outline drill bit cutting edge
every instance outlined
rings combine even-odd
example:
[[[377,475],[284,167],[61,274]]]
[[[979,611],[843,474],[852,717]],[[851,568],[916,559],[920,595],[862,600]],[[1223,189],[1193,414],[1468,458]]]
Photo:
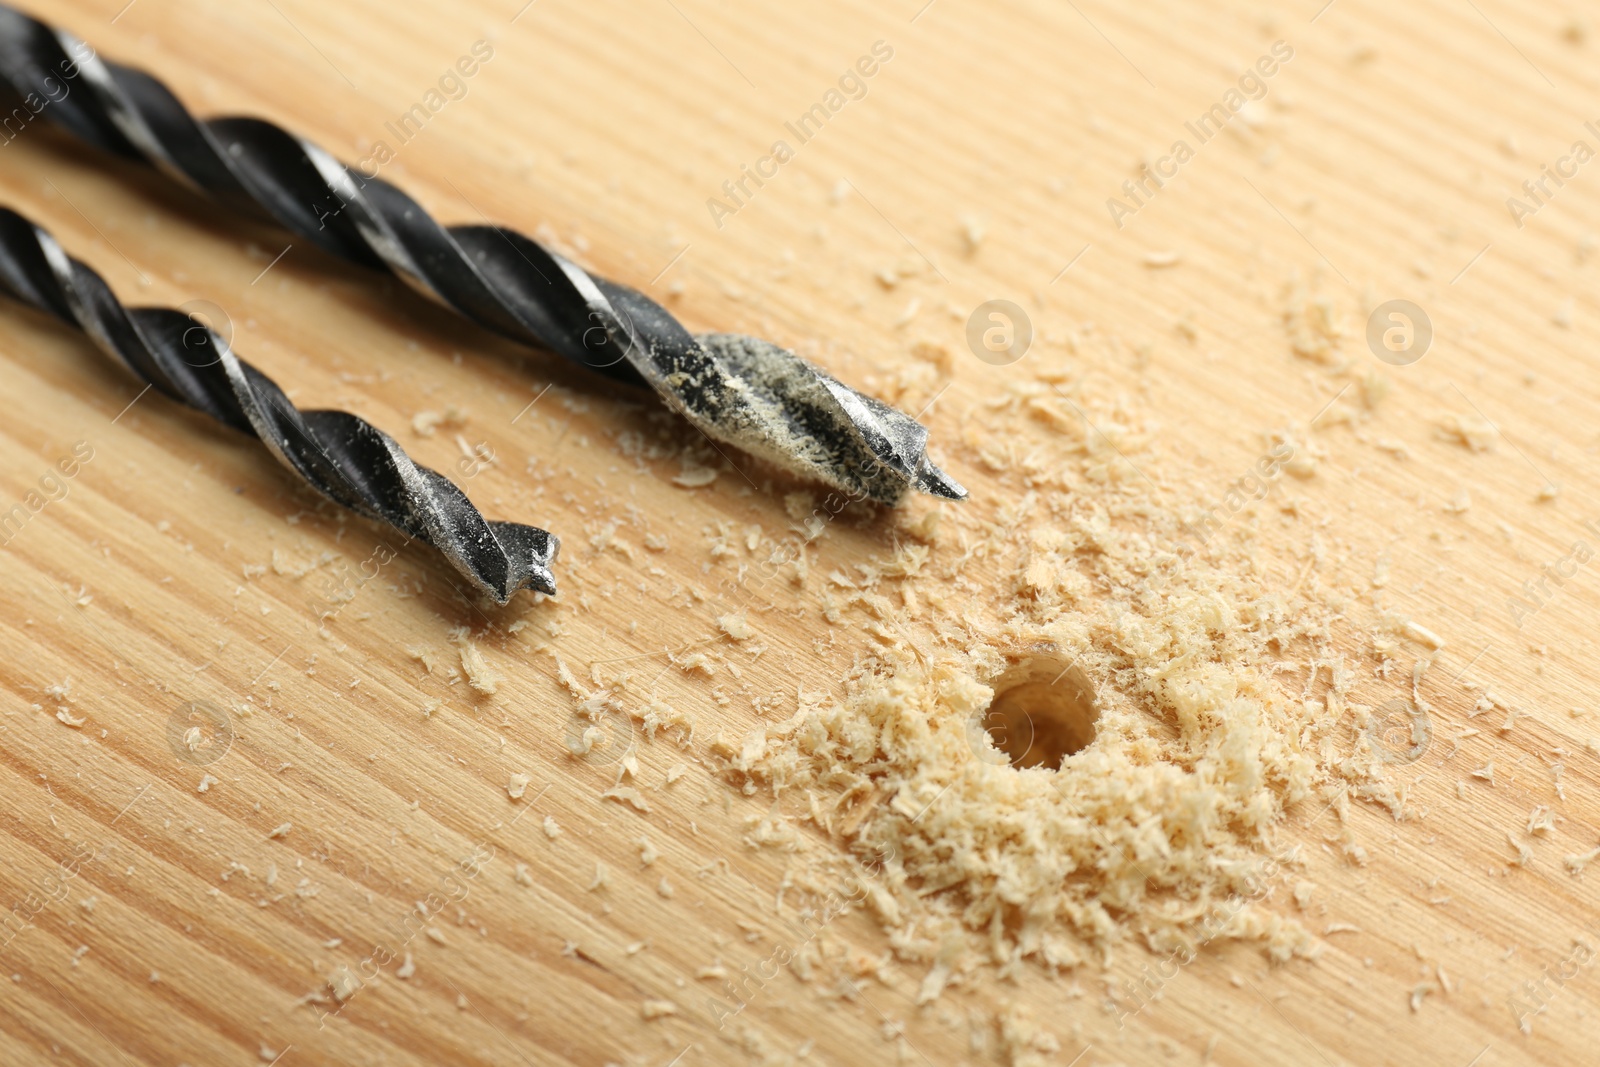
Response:
[[[927,430],[915,419],[842,383],[794,353],[768,341],[741,335],[689,333],[667,310],[635,289],[596,276],[527,236],[492,225],[441,225],[398,187],[341,163],[323,149],[266,121],[245,117],[195,119],[163,84],[142,71],[101,60],[84,41],[0,4],[0,82],[15,98],[51,100],[41,113],[79,138],[109,152],[148,163],[232,207],[253,210],[338,257],[393,272],[421,292],[492,331],[526,344],[539,346],[616,380],[647,386],[713,441],[725,442],[783,467],[884,504],[895,504],[909,487],[957,501],[967,492],[926,457]],[[61,71],[82,79],[87,91],[59,95]]]
[[[438,549],[477,589],[503,604],[525,586],[553,595],[556,589],[550,569],[560,542],[543,529],[517,523],[486,520],[455,485],[435,471],[415,464],[391,437],[356,416],[339,410],[298,410],[272,380],[234,355],[228,342],[184,312],[167,308],[125,308],[98,273],[67,254],[50,234],[12,210],[0,206],[0,291],[78,328],[152,388],[242,432],[256,436],[284,464],[325,497],[368,518],[383,522]]]

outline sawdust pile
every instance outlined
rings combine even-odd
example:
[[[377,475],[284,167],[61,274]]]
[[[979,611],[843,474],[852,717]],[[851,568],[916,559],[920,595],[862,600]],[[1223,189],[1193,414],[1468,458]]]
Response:
[[[1040,365],[1030,378],[1017,374],[964,414],[957,450],[987,477],[981,500],[956,508],[922,500],[865,521],[893,529],[893,548],[867,561],[839,566],[828,539],[873,506],[819,507],[806,491],[785,497],[791,532],[778,544],[758,527],[714,534],[709,564],[746,586],[752,573],[766,576],[743,602],[714,605],[719,631],[669,660],[726,708],[741,676],[733,657],[761,653],[761,611],[780,606],[821,634],[817,645],[861,650],[837,691],[790,696],[789,711],[752,696],[753,717],[708,739],[691,708],[669,706],[622,668],[588,688],[561,666],[578,714],[596,723],[617,714],[708,754],[725,778],[746,793],[771,792],[776,802],[745,839],[792,856],[784,892],[864,901],[884,926],[901,961],[925,967],[920,999],[927,1002],[980,969],[1109,963],[1117,947],[1135,940],[1155,951],[1189,951],[1221,938],[1258,942],[1275,961],[1315,954],[1319,945],[1287,906],[1301,864],[1279,832],[1286,817],[1321,818],[1318,837],[1353,864],[1366,858],[1343,824],[1351,800],[1377,802],[1400,818],[1404,805],[1374,733],[1375,711],[1335,643],[1350,597],[1320,575],[1327,549],[1310,526],[1291,537],[1302,546],[1288,569],[1269,573],[1256,550],[1261,517],[1299,523],[1296,501],[1280,484],[1314,477],[1325,447],[1305,424],[1262,429],[1259,455],[1212,501],[1196,503],[1196,483],[1165,458],[1159,431],[1127,395]],[[1014,738],[991,737],[995,717],[1022,672],[1029,746],[1091,735],[1091,742],[1014,761]],[[1347,360],[1326,372],[1361,387],[1322,414],[1321,427],[1353,427],[1372,416],[1382,386]],[[1362,622],[1373,654],[1386,662],[1408,643],[1421,646],[1417,678],[1432,648],[1404,618]],[[923,405],[933,390],[918,363],[897,379],[868,383],[893,403]],[[1338,346],[1336,318],[1325,309],[1284,318],[1291,337]],[[1053,698],[1066,716],[1092,714],[1091,722],[1051,722]]]
[[[1023,442],[970,429],[967,444],[999,472],[1023,473],[1015,504],[986,519],[948,508],[941,524],[901,517],[909,536],[891,556],[830,580],[828,617],[875,639],[877,651],[859,661],[840,699],[803,700],[793,717],[711,745],[731,779],[793,797],[831,841],[821,849],[767,821],[753,839],[797,851],[792,883],[817,890],[836,877],[852,883],[889,931],[899,958],[927,965],[923,1001],[982,965],[1011,969],[1030,959],[1056,969],[1108,958],[1130,935],[1161,951],[1227,938],[1257,940],[1276,959],[1315,954],[1315,940],[1297,922],[1261,904],[1294,868],[1294,851],[1280,847],[1273,830],[1291,809],[1341,811],[1349,796],[1393,797],[1361,725],[1369,709],[1346,702],[1351,677],[1329,641],[1340,609],[1311,582],[1276,589],[1252,562],[1246,524],[1197,540],[1197,510],[1149,479],[1157,458],[1142,452],[1135,414],[1079,394],[1091,421],[1076,418],[1052,387],[1020,384],[982,420],[992,427],[1030,421],[1065,436],[1066,463],[994,454]],[[1093,686],[1094,741],[1054,766],[1014,767],[984,728],[995,695],[1015,678],[1018,663]],[[993,604],[974,597],[983,588],[1007,591]],[[854,859],[847,869],[836,864],[841,840]],[[1034,739],[1048,739],[1050,723],[1036,721]]]

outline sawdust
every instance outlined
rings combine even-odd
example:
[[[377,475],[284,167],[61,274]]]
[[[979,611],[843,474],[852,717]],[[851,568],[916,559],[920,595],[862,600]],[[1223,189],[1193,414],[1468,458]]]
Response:
[[[1158,431],[1128,397],[1040,367],[987,390],[964,417],[958,446],[969,466],[992,473],[987,505],[965,509],[920,501],[875,520],[893,529],[892,547],[847,572],[765,542],[751,564],[726,536],[716,539],[709,566],[754,571],[795,591],[812,627],[863,650],[835,693],[790,692],[788,717],[755,703],[757,722],[704,740],[723,777],[743,792],[774,795],[773,811],[752,823],[745,842],[789,854],[789,882],[805,891],[860,899],[886,931],[896,958],[923,971],[923,1003],[991,968],[1004,975],[1029,962],[1054,970],[1110,962],[1121,945],[1190,952],[1218,940],[1253,941],[1275,962],[1318,954],[1319,940],[1293,913],[1313,898],[1281,833],[1285,819],[1334,812],[1330,851],[1359,866],[1368,855],[1343,826],[1352,799],[1404,816],[1405,796],[1373,741],[1374,709],[1358,701],[1356,674],[1334,642],[1349,596],[1318,575],[1326,554],[1312,535],[1294,575],[1268,573],[1256,555],[1253,521],[1278,479],[1209,528],[1187,473],[1167,479]],[[1284,316],[1292,352],[1361,387],[1359,407],[1328,402],[1320,430],[1369,421],[1383,390],[1340,352],[1349,331],[1340,308],[1293,285]],[[597,702],[646,723],[654,739],[658,701],[619,672],[615,680],[592,674],[598,694],[567,678],[580,714]],[[1408,619],[1380,618],[1368,628],[1374,662],[1435,653],[1445,643],[1432,629]],[[1261,453],[1305,458],[1286,474],[1311,479],[1324,448],[1308,426],[1262,431]],[[668,653],[668,661],[713,691],[733,660]],[[993,718],[1021,707],[1031,743],[1065,747],[1021,756],[1015,737],[992,737]],[[811,542],[824,532],[808,493],[789,493],[784,508]],[[1020,1061],[1039,1053],[1020,1018],[1007,1022]],[[740,638],[721,611],[713,616],[725,636]]]
[[[455,428],[465,426],[469,417],[465,411],[452,405],[443,412],[437,412],[429,410],[420,411],[413,417],[412,428],[414,433],[422,437],[432,437],[440,427]]]
[[[651,809],[649,804],[635,787],[619,785],[611,788],[600,794],[601,798],[613,800],[630,806],[642,813],[649,813]]]
[[[1014,1004],[997,1014],[996,1020],[1000,1036],[1000,1050],[1006,1063],[1012,1067],[1044,1067],[1060,1049],[1059,1042],[1035,1022],[1023,1006]]]
[[[1492,448],[1496,431],[1492,424],[1483,419],[1451,413],[1441,419],[1438,429],[1438,436],[1443,440],[1463,446],[1474,452],[1486,451]]]
[[[719,629],[729,637],[739,641],[745,640],[753,636],[753,632],[744,613],[721,615],[716,621]]]
[[[1344,316],[1336,309],[1332,300],[1314,293],[1297,278],[1291,280],[1285,291],[1283,317],[1292,351],[1303,358],[1319,364],[1334,364],[1340,360],[1343,340],[1350,332]]]
[[[1564,857],[1564,863],[1569,873],[1574,876],[1581,875],[1588,864],[1600,858],[1600,846],[1583,853],[1569,854]]]
[[[647,1021],[654,1021],[669,1016],[675,1015],[679,1012],[677,1006],[669,1001],[657,999],[647,999],[641,1003],[641,1017]]]
[[[492,667],[474,642],[468,629],[462,627],[452,630],[451,637],[459,646],[461,668],[471,688],[485,696],[494,695],[504,677]]]
[[[1060,968],[1105,956],[1121,937],[1137,934],[1158,950],[1189,944],[1202,917],[1228,901],[1225,935],[1262,941],[1275,959],[1313,953],[1315,941],[1302,927],[1255,904],[1267,866],[1278,853],[1272,829],[1291,806],[1313,801],[1339,758],[1334,730],[1346,711],[1336,690],[1312,700],[1290,696],[1271,675],[1291,649],[1336,675],[1344,668],[1323,659],[1328,620],[1305,602],[1267,589],[1255,577],[1158,547],[1176,541],[1177,517],[1149,510],[1136,501],[1037,494],[983,536],[984,554],[1007,557],[1012,599],[990,618],[956,604],[935,625],[935,648],[894,644],[856,671],[842,700],[822,703],[720,748],[729,775],[761,782],[778,792],[838,797],[814,817],[829,836],[842,839],[860,862],[868,900],[905,960],[954,963],[958,975],[986,961],[1007,968],[1027,957]],[[999,754],[981,725],[1001,679],[1023,657],[1042,658],[1082,671],[1098,694],[1094,741],[1059,765],[1019,769]],[[928,600],[954,575],[936,573],[900,581]],[[1170,526],[1152,539],[1151,520]]]
[[[830,861],[837,851],[804,848],[795,866],[819,882],[827,871],[859,886],[901,960],[928,966],[934,995],[986,964],[1006,971],[1029,959],[1056,969],[1109,960],[1116,945],[1131,938],[1162,952],[1226,938],[1258,941],[1274,961],[1317,954],[1316,936],[1267,905],[1267,897],[1296,863],[1276,829],[1297,808],[1311,815],[1361,797],[1400,811],[1387,771],[1360,729],[1371,709],[1351,701],[1352,673],[1331,641],[1342,606],[1313,579],[1286,589],[1259,571],[1246,537],[1193,542],[1184,495],[1150,481],[1158,462],[1138,413],[1091,394],[1074,397],[1096,430],[1061,422],[1054,389],[1023,382],[967,434],[967,445],[1014,474],[1007,447],[1023,447],[1005,427],[1026,419],[1069,435],[1066,470],[1042,459],[1026,471],[1029,490],[989,521],[946,507],[940,527],[912,514],[902,519],[920,535],[853,575],[842,618],[872,634],[881,650],[859,662],[839,698],[803,703],[789,720],[712,744],[729,778],[805,799],[802,815],[857,861],[842,873]],[[985,731],[1024,663],[1086,682],[1093,702],[1092,744],[1030,768]],[[1391,619],[1381,644],[1439,648],[1443,641],[1419,623]],[[983,560],[991,568],[981,585],[1006,591],[1000,603],[974,603],[966,577]],[[1031,711],[1036,743],[1050,734],[1048,703]],[[1338,334],[1331,311],[1318,311],[1314,332],[1331,342]],[[1069,710],[1068,683],[1058,682],[1063,715]],[[1351,863],[1366,853],[1346,840]]]

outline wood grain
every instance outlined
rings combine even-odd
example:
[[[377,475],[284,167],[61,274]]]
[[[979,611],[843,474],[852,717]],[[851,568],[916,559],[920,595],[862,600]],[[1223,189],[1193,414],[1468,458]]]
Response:
[[[110,163],[37,124],[0,149],[0,191],[136,303],[212,302],[228,317],[239,349],[302,401],[346,407],[397,434],[419,460],[461,476],[457,433],[499,460],[461,483],[488,514],[544,523],[564,536],[559,597],[489,615],[455,593],[449,568],[412,547],[327,618],[331,577],[357,572],[384,536],[305,495],[256,447],[139,390],[79,337],[15,306],[0,312],[0,511],[21,500],[81,440],[94,456],[1,551],[0,900],[14,906],[3,947],[0,1062],[104,1064],[1005,1062],[995,1011],[1020,1002],[1055,1036],[1045,1063],[1585,1063],[1599,998],[1593,885],[1562,862],[1597,845],[1594,575],[1581,569],[1519,625],[1507,603],[1600,518],[1593,234],[1600,229],[1600,163],[1581,168],[1518,226],[1505,202],[1582,139],[1600,96],[1592,33],[1562,5],[1335,0],[1331,5],[920,4],[490,3],[423,5],[70,0],[34,8],[115,58],[159,73],[197,112],[261,114],[357,160],[480,38],[495,54],[383,170],[441,218],[544,230],[600,272],[648,290],[696,329],[746,330],[805,348],[842,378],[924,414],[946,466],[973,491],[962,521],[992,521],[1029,491],[1024,473],[985,468],[963,431],[1008,384],[1067,366],[1125,394],[1164,428],[1139,465],[1208,506],[1255,458],[1264,432],[1309,419],[1334,393],[1326,367],[1293,355],[1281,312],[1295,283],[1327,298],[1352,329],[1338,356],[1386,374],[1392,391],[1370,423],[1321,430],[1318,474],[1288,486],[1300,510],[1258,515],[1259,567],[1288,581],[1311,564],[1362,613],[1416,617],[1448,643],[1428,681],[1438,742],[1407,778],[1408,819],[1357,804],[1348,827],[1370,858],[1351,866],[1306,812],[1286,826],[1318,888],[1302,919],[1327,938],[1319,960],[1272,967],[1254,946],[1212,946],[1139,1013],[1120,1019],[1112,995],[1155,959],[1130,945],[1103,972],[988,974],[926,1006],[870,916],[850,911],[826,935],[878,969],[844,994],[779,972],[722,1026],[701,968],[757,966],[802,934],[779,904],[786,859],[743,840],[774,800],[717,775],[707,739],[749,728],[752,699],[837,688],[868,639],[824,624],[815,590],[763,592],[764,652],[719,686],[674,669],[666,652],[720,640],[715,619],[736,601],[710,548],[717,531],[784,530],[790,481],[740,456],[706,489],[674,486],[675,462],[624,457],[623,431],[697,447],[649,404],[477,331],[370,275],[227,215],[148,173]],[[636,657],[639,677],[697,717],[692,741],[636,738],[646,812],[602,798],[619,766],[569,753],[573,703],[556,676],[556,655],[575,671]],[[1208,142],[1119,229],[1105,206],[1279,39],[1293,46],[1253,120]],[[720,228],[706,206],[880,39],[894,58]],[[1026,306],[1039,339],[1024,362],[998,369],[966,354],[966,316],[994,297]],[[1385,368],[1360,336],[1369,310],[1394,297],[1425,307],[1437,337],[1421,362]],[[930,504],[900,516],[850,515],[817,544],[818,572],[867,560]],[[453,662],[452,627],[468,627],[504,681],[491,697],[427,671],[413,648]],[[171,743],[170,722],[193,700],[226,710],[233,740],[214,764]],[[331,1000],[328,979],[384,943],[401,949],[380,977]],[[1442,438],[1450,415],[1492,422],[1488,451]],[[417,436],[412,417],[453,404],[471,413],[463,427]],[[1509,1001],[1543,981],[1547,1006],[1523,1033]],[[936,375],[909,353],[920,338],[960,354]],[[1519,711],[1473,717],[1473,680]],[[995,559],[970,568],[984,599],[1004,597]],[[1526,831],[1537,804],[1555,812],[1552,830]],[[422,929],[415,902],[451,899]]]

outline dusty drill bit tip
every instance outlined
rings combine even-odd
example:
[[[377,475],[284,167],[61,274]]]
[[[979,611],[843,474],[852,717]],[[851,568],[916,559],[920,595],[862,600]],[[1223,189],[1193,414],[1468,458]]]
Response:
[[[752,337],[730,334],[701,334],[697,339],[716,369],[711,378],[726,390],[740,390],[743,403],[722,411],[713,403],[711,417],[745,450],[879,502],[893,503],[907,486],[950,499],[963,499],[967,491],[926,458],[927,429],[910,416],[848,387],[780,346]],[[702,420],[692,409],[685,414],[698,425]],[[693,403],[702,403],[701,391],[693,391]]]
[[[234,354],[228,341],[184,312],[166,308],[125,308],[98,273],[67,254],[50,234],[12,210],[0,206],[0,292],[51,315],[87,334],[97,345],[157,391],[243,433],[254,435],[288,468],[332,501],[435,547],[480,591],[502,604],[526,586],[551,595],[556,591],[550,567],[560,547],[557,538],[542,529],[517,523],[486,520],[458,487],[441,475],[412,461],[393,438],[356,416],[339,410],[298,410],[272,380]]]
[[[41,115],[106,151],[146,162],[231,206],[263,214],[326,251],[364,265],[391,271],[425,294],[492,331],[546,349],[611,378],[651,388],[703,433],[803,475],[815,477],[858,497],[894,505],[909,488],[961,500],[967,492],[927,458],[927,431],[912,418],[837,381],[793,352],[756,338],[724,335],[692,336],[668,311],[635,289],[596,276],[523,234],[488,225],[441,225],[397,187],[360,168],[348,168],[318,146],[265,121],[246,117],[195,119],[163,84],[142,71],[101,60],[83,40],[0,5],[0,86],[16,98],[51,99]],[[59,96],[58,72],[74,70],[88,90]]]

